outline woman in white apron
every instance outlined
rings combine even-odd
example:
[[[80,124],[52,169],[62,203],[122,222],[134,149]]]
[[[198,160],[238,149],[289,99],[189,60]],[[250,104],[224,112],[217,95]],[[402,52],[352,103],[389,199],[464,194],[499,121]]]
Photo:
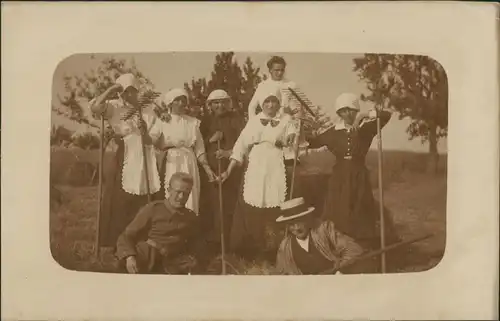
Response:
[[[194,179],[194,183],[191,194],[185,206],[199,215],[200,193],[200,176],[198,164],[204,169],[210,182],[214,181],[216,177],[208,163],[205,152],[204,142],[200,130],[200,120],[186,114],[187,108],[188,95],[186,91],[181,89],[173,89],[166,93],[162,99],[167,108],[164,112],[169,112],[170,116],[161,122],[161,128],[162,136],[156,145],[159,149],[166,151],[161,167],[160,172],[162,180],[162,197],[168,198],[169,194],[165,184],[168,184],[171,176],[177,172],[183,172],[191,174]]]
[[[158,125],[162,123],[152,114],[143,113],[143,119],[146,124],[141,124],[137,114],[127,119],[123,117],[133,108],[137,108],[138,84],[133,74],[124,74],[116,79],[116,84],[94,99],[89,104],[89,108],[94,114],[103,115],[107,123],[108,129],[113,132],[114,139],[118,147],[112,163],[104,169],[104,188],[102,208],[99,227],[100,247],[114,247],[118,237],[135,216],[141,207],[147,203],[147,192],[142,145],[141,130],[146,133],[146,156],[148,168],[150,192],[155,199],[160,189],[160,181],[153,144],[161,135],[161,131]],[[110,99],[117,94],[117,99]]]
[[[252,255],[254,250],[261,252],[265,250],[266,242],[265,232],[268,224],[272,224],[279,214],[279,207],[286,199],[288,182],[283,147],[292,145],[298,131],[290,115],[280,112],[281,96],[279,91],[274,91],[262,94],[258,99],[263,111],[250,119],[241,133],[233,148],[231,160],[226,172],[222,173],[220,178],[223,182],[229,177],[235,168],[244,163],[244,159],[248,154],[248,165],[245,171],[241,195],[236,210],[231,233],[231,249],[239,251],[243,255]]]

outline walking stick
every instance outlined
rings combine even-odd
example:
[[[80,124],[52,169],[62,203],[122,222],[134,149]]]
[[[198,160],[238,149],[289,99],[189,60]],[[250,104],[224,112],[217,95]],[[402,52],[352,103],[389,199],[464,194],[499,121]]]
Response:
[[[383,177],[382,172],[383,168],[382,147],[381,122],[380,124],[380,108],[376,108],[377,118],[377,123],[378,145],[378,178],[379,200],[379,204],[380,226],[380,235],[381,249],[385,249],[385,222],[384,213],[383,190]],[[386,273],[386,253],[382,251],[381,256],[381,269],[382,273]]]
[[[221,233],[221,251],[222,271],[222,275],[226,275],[225,253],[225,237],[224,230],[223,207],[223,199],[222,186],[222,182],[220,179],[218,180],[219,202],[219,209]],[[218,177],[221,177],[220,176],[222,172],[221,160],[222,159],[218,158]],[[220,140],[217,140],[217,145],[219,151],[221,148]]]
[[[102,207],[102,189],[103,171],[104,149],[104,132],[105,128],[104,123],[104,114],[101,114],[100,131],[100,144],[99,149],[100,147],[99,164],[99,171],[98,194],[98,208],[96,222],[95,248],[94,248],[96,257],[99,257],[100,247],[100,222]]]

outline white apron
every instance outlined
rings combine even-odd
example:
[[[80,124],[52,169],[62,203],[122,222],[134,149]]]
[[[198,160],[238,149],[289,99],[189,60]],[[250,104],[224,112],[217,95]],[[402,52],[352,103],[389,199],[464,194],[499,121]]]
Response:
[[[278,120],[279,124],[274,128],[269,124],[265,126],[259,121],[266,117],[261,113],[249,121],[235,144],[231,158],[236,160],[242,162],[245,154],[250,150],[248,157],[248,166],[244,175],[243,198],[246,203],[255,207],[264,208],[268,208],[280,206],[285,200],[287,191],[286,182],[286,174],[284,162],[284,151],[274,145],[277,140],[283,140],[289,135],[297,132],[295,127],[291,121],[291,117],[287,115],[279,115],[273,119]]]
[[[197,161],[198,157],[205,153],[205,150],[202,137],[199,129],[200,121],[196,118],[185,115],[181,116],[176,115],[172,115],[171,121],[162,123],[162,130],[163,136],[160,144],[161,148],[169,148],[166,153],[166,160],[164,181],[165,189],[165,197],[169,198],[169,193],[167,189],[170,179],[175,172],[182,172],[190,174],[193,178],[193,189],[185,206],[199,215],[200,185],[200,180],[199,169]]]
[[[144,156],[142,150],[142,137],[137,125],[139,120],[137,114],[125,121],[120,118],[132,107],[121,99],[107,101],[107,121],[115,133],[123,136],[124,146],[124,158],[122,170],[122,187],[125,192],[135,195],[147,195],[146,175],[144,165]],[[160,190],[160,179],[158,170],[155,150],[152,145],[146,145],[145,147],[148,170],[150,194],[154,194]],[[143,113],[143,119],[146,124],[149,134],[154,141],[158,139],[161,135],[161,122],[155,115],[148,113]],[[95,99],[88,104],[91,106]]]

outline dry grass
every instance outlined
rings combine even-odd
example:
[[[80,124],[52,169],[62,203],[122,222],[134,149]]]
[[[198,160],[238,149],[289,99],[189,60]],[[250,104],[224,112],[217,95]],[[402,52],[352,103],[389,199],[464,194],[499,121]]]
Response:
[[[390,209],[398,231],[404,239],[431,232],[438,236],[407,248],[413,258],[403,270],[407,272],[428,270],[437,264],[442,256],[445,248],[446,175],[431,176],[422,172],[424,168],[421,155],[401,152],[386,152],[384,160],[384,199],[386,207]],[[72,186],[64,185],[64,175],[75,161],[76,157],[67,151],[52,152],[51,167],[55,172],[51,173],[52,183],[56,185],[61,195],[61,203],[54,202],[50,215],[51,251],[56,261],[66,268],[72,270],[109,272],[115,268],[115,263],[109,250],[104,249],[99,257],[94,256],[94,246],[97,200],[97,187],[76,182]],[[249,262],[233,256],[227,256],[231,266],[228,271],[234,274],[232,267],[240,274],[255,275],[267,275],[275,273],[274,268],[269,262],[261,261]],[[330,166],[332,159],[326,154],[316,154],[303,162],[309,172],[325,172]],[[370,153],[367,160],[368,166],[372,171],[372,184],[377,187],[376,154]],[[98,155],[94,152],[77,151],[80,161],[96,163]],[[270,231],[269,246],[274,248],[281,238],[281,231]],[[210,266],[212,273],[220,273],[220,261],[216,257]]]

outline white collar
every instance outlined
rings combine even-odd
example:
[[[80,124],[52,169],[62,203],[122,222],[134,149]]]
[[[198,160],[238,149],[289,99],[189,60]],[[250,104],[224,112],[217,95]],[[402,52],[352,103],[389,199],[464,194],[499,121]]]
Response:
[[[259,112],[258,117],[258,119],[268,119],[277,120],[281,120],[282,116],[283,116],[281,112],[282,111],[278,111],[276,115],[273,117],[269,117],[262,112]]]
[[[307,252],[309,252],[309,241],[310,235],[308,234],[306,238],[303,240],[300,239],[296,237],[296,239],[299,245],[302,248]]]
[[[344,121],[341,121],[334,125],[334,127],[336,130],[341,130],[345,129],[348,130],[352,130],[353,127],[348,128],[345,123]]]

